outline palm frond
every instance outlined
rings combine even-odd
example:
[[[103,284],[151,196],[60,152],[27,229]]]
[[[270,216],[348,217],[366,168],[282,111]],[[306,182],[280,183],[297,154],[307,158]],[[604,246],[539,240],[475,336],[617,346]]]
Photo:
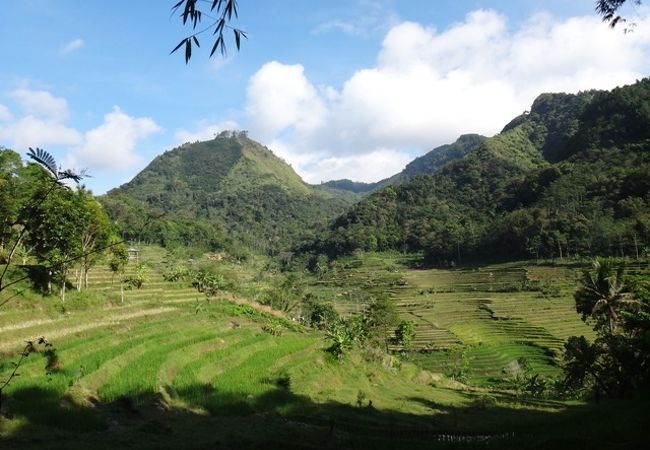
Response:
[[[57,180],[61,181],[66,179],[74,181],[76,183],[78,183],[84,178],[90,177],[86,169],[84,169],[77,173],[71,169],[65,169],[57,173]]]
[[[42,166],[52,173],[53,176],[58,179],[58,169],[54,157],[44,150],[38,147],[34,149],[30,147],[29,149],[28,156]]]

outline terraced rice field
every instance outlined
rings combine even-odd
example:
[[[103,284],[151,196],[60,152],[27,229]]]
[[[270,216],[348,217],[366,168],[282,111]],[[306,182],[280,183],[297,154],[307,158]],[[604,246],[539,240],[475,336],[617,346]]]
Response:
[[[353,448],[524,448],[534,430],[551,428],[576,443],[584,413],[581,406],[552,401],[522,400],[508,393],[464,386],[440,376],[449,357],[443,348],[462,348],[471,364],[471,381],[479,383],[501,375],[501,369],[523,354],[537,372],[551,375],[555,369],[551,350],[558,349],[564,336],[589,328],[576,319],[565,287],[559,296],[540,297],[540,292],[497,292],[522,280],[520,269],[481,273],[457,271],[414,271],[380,257],[340,270],[334,280],[315,282],[312,290],[331,294],[344,314],[360,309],[371,296],[386,293],[395,300],[402,315],[415,321],[419,330],[416,346],[433,350],[408,357],[430,372],[406,361],[398,365],[370,353],[356,352],[339,362],[323,351],[326,344],[322,336],[227,293],[207,304],[191,286],[164,281],[155,264],[143,289],[126,291],[123,304],[111,273],[100,265],[90,275],[90,290],[103,296],[99,304],[71,294],[65,314],[53,305],[61,301],[51,296],[33,307],[5,308],[0,312],[0,347],[1,357],[0,380],[6,379],[25,340],[44,335],[55,344],[60,362],[49,374],[44,372],[45,359],[33,353],[20,368],[20,374],[3,392],[3,411],[11,413],[0,421],[0,447],[15,448]],[[593,412],[592,421],[609,421],[610,410]],[[570,270],[563,278],[553,271],[543,277],[555,277],[563,284],[574,275]],[[270,334],[265,325],[279,322],[282,335]],[[602,438],[591,439],[585,446],[595,449]],[[493,406],[482,403],[487,394]],[[534,441],[544,443],[544,433]]]
[[[403,318],[414,321],[416,328],[412,359],[422,366],[435,372],[443,372],[457,355],[449,350],[461,350],[469,366],[469,381],[480,384],[503,378],[513,363],[523,356],[536,373],[551,377],[559,373],[558,362],[566,339],[573,335],[593,337],[591,325],[583,323],[576,312],[573,297],[578,271],[566,266],[529,265],[524,267],[508,266],[495,266],[478,269],[442,270],[438,269],[420,270],[407,269],[397,260],[382,261],[376,258],[369,260],[359,259],[347,262],[349,269],[335,276],[320,287],[321,291],[332,289],[336,307],[341,314],[346,315],[361,311],[372,295],[388,294],[395,302],[398,311]],[[360,284],[366,288],[355,289]]]
[[[3,393],[11,419],[0,421],[0,446],[4,441],[12,448],[30,448],[35,439],[56,448],[111,448],[138,442],[137,448],[202,448],[215,444],[215,431],[228,445],[245,446],[251,442],[273,442],[285,449],[296,437],[309,448],[356,448],[350,432],[369,442],[377,441],[378,448],[390,441],[388,426],[406,433],[416,427],[427,438],[437,439],[453,425],[442,414],[439,426],[422,428],[430,414],[471,402],[471,395],[431,386],[416,367],[399,372],[355,355],[340,363],[325,354],[323,338],[287,321],[280,336],[264,333],[264,324],[274,319],[246,305],[238,305],[224,299],[214,300],[199,311],[195,307],[196,293],[180,286],[167,286],[155,276],[141,291],[128,291],[124,304],[109,304],[99,309],[91,308],[51,317],[40,311],[4,310],[0,335],[1,348],[7,355],[16,354],[24,340],[43,335],[55,343],[60,364],[50,373],[44,373],[44,359],[35,353],[20,367],[20,374]],[[117,290],[103,268],[93,270],[91,285],[100,290]],[[422,445],[422,436],[398,442],[408,447]],[[6,379],[12,367],[5,365],[0,372],[0,379]],[[53,434],[63,441],[46,441]],[[358,404],[359,392],[363,392],[362,405]],[[546,409],[563,409],[559,404]]]

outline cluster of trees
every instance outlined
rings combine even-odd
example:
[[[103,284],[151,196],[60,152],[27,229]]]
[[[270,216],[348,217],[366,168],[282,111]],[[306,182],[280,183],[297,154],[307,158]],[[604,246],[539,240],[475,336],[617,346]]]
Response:
[[[53,283],[59,283],[61,297],[65,301],[65,290],[70,271],[76,268],[75,284],[78,291],[88,286],[88,271],[96,262],[102,250],[109,246],[113,234],[111,224],[106,214],[90,192],[82,186],[72,189],[66,187],[63,181],[68,178],[79,182],[80,176],[67,172],[59,172],[52,157],[41,150],[31,152],[30,156],[41,164],[23,164],[19,154],[9,149],[0,148],[0,261],[3,265],[0,281],[0,292],[8,286],[6,278],[10,266],[19,262],[22,266],[31,261],[43,266],[44,288],[51,293]]]
[[[599,395],[621,395],[637,389],[647,388],[650,384],[650,281],[645,277],[626,276],[623,264],[618,264],[612,259],[597,258],[594,262],[592,270],[585,271],[580,287],[575,293],[576,309],[583,319],[592,321],[597,338],[592,342],[583,337],[571,337],[565,345],[565,382],[571,389],[584,390]]]
[[[328,234],[308,237],[297,248],[298,252],[327,254],[331,258],[358,250],[391,250],[423,252],[429,262],[440,264],[490,258],[502,259],[608,255],[638,257],[650,247],[650,139],[650,79],[644,79],[634,85],[616,89],[610,92],[585,92],[577,95],[545,94],[538,98],[530,111],[508,124],[502,133],[481,143],[464,157],[450,162],[433,175],[423,174],[403,183],[387,187],[370,195],[332,222]]]
[[[389,354],[391,344],[409,350],[415,335],[415,327],[412,321],[400,320],[393,301],[388,296],[378,296],[371,299],[365,309],[361,313],[345,318],[341,318],[330,303],[311,298],[307,301],[304,309],[306,322],[311,326],[325,331],[326,337],[329,344],[327,351],[338,358],[342,357],[354,346],[381,348]]]

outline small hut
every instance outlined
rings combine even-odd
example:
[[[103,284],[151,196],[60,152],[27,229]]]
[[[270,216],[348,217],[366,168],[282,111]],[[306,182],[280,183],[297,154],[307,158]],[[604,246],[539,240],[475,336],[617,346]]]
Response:
[[[133,247],[129,247],[128,250],[128,259],[129,261],[133,261],[137,264],[139,261],[139,250]]]

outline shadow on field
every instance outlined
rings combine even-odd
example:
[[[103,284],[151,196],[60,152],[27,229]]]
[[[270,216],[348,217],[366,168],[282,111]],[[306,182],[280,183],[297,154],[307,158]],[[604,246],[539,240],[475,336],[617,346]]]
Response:
[[[144,449],[172,448],[255,449],[384,449],[475,448],[590,449],[645,448],[645,399],[611,401],[598,405],[568,407],[562,412],[546,412],[539,409],[553,402],[534,403],[535,410],[513,397],[499,397],[496,404],[487,404],[474,394],[466,393],[470,407],[449,407],[420,398],[409,398],[432,410],[428,416],[376,409],[367,403],[359,406],[330,402],[318,404],[305,397],[292,393],[288,387],[279,386],[259,396],[218,392],[208,385],[198,385],[169,393],[183,408],[170,408],[161,394],[133,398],[123,397],[109,403],[90,398],[85,406],[79,406],[66,396],[62,398],[46,388],[28,388],[15,391],[7,401],[7,411],[15,420],[2,419],[0,448],[79,449],[125,448]]]

